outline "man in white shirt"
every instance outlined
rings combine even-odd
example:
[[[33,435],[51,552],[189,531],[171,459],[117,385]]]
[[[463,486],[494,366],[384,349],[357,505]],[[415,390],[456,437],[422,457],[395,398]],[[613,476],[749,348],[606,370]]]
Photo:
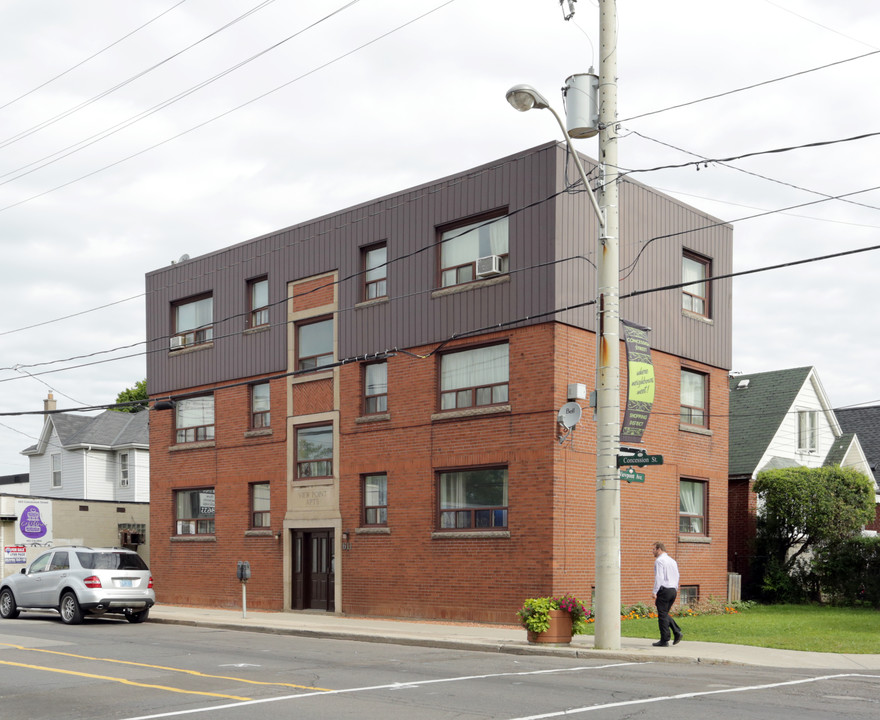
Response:
[[[660,640],[652,645],[659,647],[668,647],[670,638],[670,628],[674,637],[673,644],[677,644],[681,641],[683,632],[674,619],[670,615],[670,611],[676,599],[679,585],[679,570],[676,561],[668,555],[663,542],[654,542],[653,547],[655,578],[653,592],[653,598],[657,606],[660,635]]]

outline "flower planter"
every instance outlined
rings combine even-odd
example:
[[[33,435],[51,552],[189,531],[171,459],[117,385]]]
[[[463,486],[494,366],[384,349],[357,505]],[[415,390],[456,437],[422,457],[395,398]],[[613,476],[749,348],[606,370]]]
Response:
[[[571,616],[567,611],[559,610],[549,610],[550,624],[548,630],[540,633],[528,631],[528,641],[533,643],[571,644],[572,635],[572,621]]]

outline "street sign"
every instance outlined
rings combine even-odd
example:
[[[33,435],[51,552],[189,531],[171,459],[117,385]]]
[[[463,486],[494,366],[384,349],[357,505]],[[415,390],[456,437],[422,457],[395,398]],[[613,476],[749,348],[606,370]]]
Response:
[[[617,467],[637,466],[656,465],[663,465],[663,455],[647,455],[644,451],[631,456],[617,455]]]
[[[644,473],[638,473],[631,469],[619,471],[619,479],[628,482],[644,483],[646,477]]]

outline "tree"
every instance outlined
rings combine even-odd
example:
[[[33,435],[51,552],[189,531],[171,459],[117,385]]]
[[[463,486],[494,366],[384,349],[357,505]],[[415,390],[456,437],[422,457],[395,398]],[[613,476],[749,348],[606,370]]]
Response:
[[[118,394],[116,399],[116,403],[122,403],[137,402],[137,404],[120,407],[116,407],[111,409],[121,412],[139,412],[148,408],[148,397],[146,383],[146,379],[135,383],[134,387],[125,389]]]
[[[866,475],[852,469],[835,466],[817,468],[796,467],[760,472],[752,488],[759,498],[759,531],[770,559],[789,575],[802,556],[830,544],[841,542],[857,535],[863,527],[875,518],[875,499],[874,484]]]

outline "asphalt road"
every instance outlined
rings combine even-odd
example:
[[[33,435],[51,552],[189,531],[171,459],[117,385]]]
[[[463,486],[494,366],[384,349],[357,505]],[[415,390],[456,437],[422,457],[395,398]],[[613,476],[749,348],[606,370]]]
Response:
[[[88,620],[81,626],[64,626],[56,616],[24,614],[19,619],[0,621],[0,719],[5,720],[128,720],[152,718],[201,717],[223,720],[329,719],[388,720],[534,720],[557,717],[704,720],[709,718],[817,720],[841,716],[875,720],[880,714],[880,674],[713,665],[607,661],[416,647],[155,624],[132,625],[115,619]]]

